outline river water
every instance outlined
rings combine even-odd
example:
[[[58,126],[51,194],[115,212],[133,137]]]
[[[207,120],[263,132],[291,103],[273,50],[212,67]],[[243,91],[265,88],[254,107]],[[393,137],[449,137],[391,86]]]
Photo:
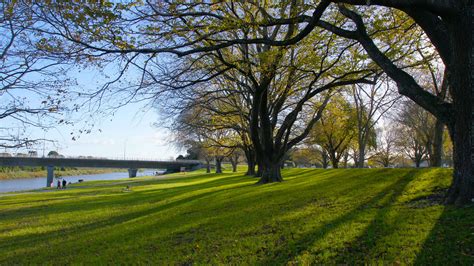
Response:
[[[0,193],[5,192],[10,192],[26,190],[30,190],[44,188],[46,181],[46,177],[40,177],[36,178],[16,179],[4,180],[0,180]],[[77,183],[79,179],[83,179],[84,181],[103,180],[112,180],[129,178],[128,176],[128,172],[116,172],[112,173],[96,174],[90,175],[68,176],[62,176],[68,183]],[[156,171],[160,172],[160,170],[155,170],[149,169],[141,172],[137,172],[137,176],[153,176]],[[55,178],[54,185],[56,185],[57,180]]]

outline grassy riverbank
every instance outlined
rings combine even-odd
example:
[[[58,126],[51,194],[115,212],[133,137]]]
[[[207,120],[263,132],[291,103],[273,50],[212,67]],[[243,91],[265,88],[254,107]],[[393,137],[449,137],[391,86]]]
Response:
[[[474,261],[474,207],[458,209],[440,204],[440,194],[449,186],[451,171],[447,169],[347,169],[335,170],[284,169],[285,182],[255,186],[256,178],[244,177],[242,173],[206,174],[202,171],[173,175],[167,178],[140,178],[118,181],[95,181],[74,185],[63,191],[39,192],[0,196],[0,264],[161,264],[185,265],[196,264],[388,264],[409,264],[472,265]]]
[[[12,170],[8,169],[3,172],[0,172],[0,180],[11,179],[36,178],[34,177],[45,177],[47,174],[46,170],[42,170],[39,168],[34,168],[26,170],[21,170],[20,167]],[[126,172],[126,169],[102,168],[80,168],[72,169],[68,168],[62,171],[60,169],[56,169],[55,172],[56,175],[65,176],[73,176],[80,175],[97,174],[117,172]]]

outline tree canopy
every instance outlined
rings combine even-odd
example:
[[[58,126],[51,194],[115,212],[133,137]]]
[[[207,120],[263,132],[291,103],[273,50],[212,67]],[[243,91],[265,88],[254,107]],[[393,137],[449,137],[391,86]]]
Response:
[[[206,134],[230,134],[252,150],[253,156],[247,151],[247,161],[253,157],[262,169],[260,183],[281,181],[280,166],[289,150],[303,142],[318,123],[323,127],[323,115],[333,93],[346,86],[361,84],[376,84],[383,73],[391,79],[400,93],[433,115],[437,120],[437,148],[442,147],[442,124],[446,125],[453,141],[455,175],[448,202],[464,204],[474,198],[474,184],[472,146],[472,65],[472,2],[465,0],[455,1],[323,0],[312,2],[299,1],[257,2],[176,1],[111,3],[39,2],[32,3],[16,2],[8,6],[9,14],[24,10],[30,23],[28,27],[35,34],[31,42],[39,54],[45,54],[52,60],[60,60],[62,64],[74,63],[100,68],[112,62],[116,67],[115,75],[94,94],[102,99],[106,94],[128,96],[119,105],[125,104],[132,99],[166,99],[163,104],[174,118],[179,117],[184,107],[197,106],[199,113],[205,114]],[[419,75],[423,71],[431,73],[432,85],[426,84],[426,75]],[[363,151],[363,141],[369,134],[358,136],[359,150]],[[437,79],[435,69],[443,70],[443,78]],[[137,78],[123,82],[128,72]],[[333,116],[342,116],[336,109]]]

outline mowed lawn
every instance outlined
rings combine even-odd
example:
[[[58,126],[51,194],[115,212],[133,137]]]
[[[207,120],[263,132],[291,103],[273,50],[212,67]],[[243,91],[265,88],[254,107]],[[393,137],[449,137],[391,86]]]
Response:
[[[218,174],[206,174],[202,171],[159,178],[140,178],[117,181],[86,182],[62,191],[23,193],[0,197],[0,264],[64,264],[68,263],[135,264],[321,264],[355,263],[376,264],[405,264],[474,265],[474,207],[457,208],[442,206],[440,196],[450,183],[451,169],[343,169],[339,170],[303,169],[285,169],[283,173],[285,182],[258,186],[255,178],[243,176],[243,172]]]

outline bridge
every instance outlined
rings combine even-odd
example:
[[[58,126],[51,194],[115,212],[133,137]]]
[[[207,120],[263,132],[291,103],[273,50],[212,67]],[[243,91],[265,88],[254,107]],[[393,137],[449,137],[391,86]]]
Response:
[[[103,168],[128,168],[129,177],[135,177],[139,168],[158,169],[166,169],[166,173],[179,172],[183,167],[187,170],[191,170],[199,168],[202,162],[195,160],[158,161],[148,160],[104,159],[100,158],[81,158],[37,157],[0,157],[0,166],[42,166],[47,168],[47,179],[46,183],[48,187],[53,182],[54,174],[54,167],[80,167]]]

